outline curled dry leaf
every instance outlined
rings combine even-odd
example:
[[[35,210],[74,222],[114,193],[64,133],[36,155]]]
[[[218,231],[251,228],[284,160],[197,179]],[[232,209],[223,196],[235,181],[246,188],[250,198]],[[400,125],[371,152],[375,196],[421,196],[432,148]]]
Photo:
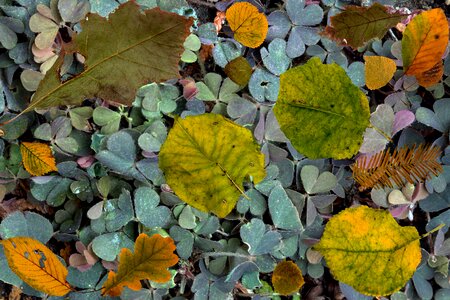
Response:
[[[71,288],[66,279],[68,271],[55,254],[43,244],[37,240],[27,237],[15,237],[0,241],[3,246],[7,261],[10,268],[19,278],[32,287],[37,290],[53,296],[63,296],[70,292]]]
[[[256,48],[260,46],[266,38],[268,31],[268,21],[265,14],[259,12],[256,6],[246,2],[239,2],[232,5],[226,12],[226,18],[234,34],[234,38],[243,45],[252,48]]]

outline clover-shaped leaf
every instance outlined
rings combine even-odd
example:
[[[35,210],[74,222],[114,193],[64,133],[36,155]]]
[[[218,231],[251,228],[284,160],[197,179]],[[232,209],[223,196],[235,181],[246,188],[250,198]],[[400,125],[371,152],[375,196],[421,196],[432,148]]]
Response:
[[[417,108],[416,115],[417,121],[433,128],[441,132],[445,132],[449,130],[450,126],[450,98],[445,98],[437,101],[433,104],[433,108],[434,112],[427,108],[423,107]]]
[[[322,193],[328,192],[335,187],[337,183],[337,179],[335,175],[327,171],[324,172],[319,175],[319,170],[316,166],[312,165],[305,165],[301,170],[301,176],[302,182],[306,192],[309,194],[313,194]]]
[[[106,107],[99,106],[94,109],[92,115],[94,122],[98,125],[102,127],[100,131],[103,134],[111,134],[118,131],[118,130],[120,126],[121,115],[119,113],[112,110]]]
[[[248,86],[251,94],[257,101],[262,102],[266,100],[274,102],[277,100],[280,84],[280,79],[276,76],[265,70],[266,69],[257,68],[252,75],[249,82]]]
[[[265,67],[275,75],[279,75],[285,72],[288,68],[292,60],[286,55],[286,42],[281,39],[277,38],[270,42],[267,50],[264,46],[261,49],[261,56],[264,63]]]
[[[214,46],[213,51],[213,57],[216,64],[223,68],[230,62],[235,59],[241,56],[243,50],[243,46],[233,40],[223,40],[225,41],[220,41]]]
[[[260,255],[269,253],[276,249],[280,245],[281,239],[280,233],[266,229],[266,226],[262,220],[255,218],[253,218],[250,223],[243,225],[240,230],[240,234],[243,242],[249,246],[248,252],[252,255]]]
[[[277,186],[273,188],[269,196],[268,203],[269,210],[273,221],[274,225],[278,228],[289,230],[301,230],[302,226],[298,212],[296,208],[288,196],[286,192],[282,186]]]

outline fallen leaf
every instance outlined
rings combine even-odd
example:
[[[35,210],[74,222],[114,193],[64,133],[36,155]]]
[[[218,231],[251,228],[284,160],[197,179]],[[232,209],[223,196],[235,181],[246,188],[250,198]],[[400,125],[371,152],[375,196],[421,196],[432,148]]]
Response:
[[[249,81],[253,71],[252,68],[249,63],[244,57],[240,56],[231,61],[226,65],[224,70],[226,75],[234,82],[239,85],[242,86],[246,86]]]
[[[268,32],[268,22],[265,14],[259,12],[256,6],[246,2],[239,2],[232,5],[226,12],[226,18],[234,34],[235,40],[248,47],[253,48],[259,47],[264,41]]]
[[[375,90],[380,88],[386,85],[392,78],[397,68],[395,62],[391,59],[386,57],[380,56],[364,56],[365,62],[365,70],[366,86],[371,90]]]
[[[280,78],[280,89],[277,102],[274,108],[274,113],[280,125],[281,129],[297,151],[311,159],[326,158],[342,159],[351,157],[358,152],[363,139],[363,133],[369,124],[370,113],[367,97],[351,81],[343,69],[336,64],[322,64],[319,58],[315,57],[310,59],[306,64],[293,68],[282,74]]]
[[[141,287],[140,280],[148,279],[155,282],[162,283],[167,282],[171,277],[171,273],[166,269],[178,263],[178,257],[173,252],[176,248],[173,240],[169,237],[163,237],[157,233],[149,238],[146,234],[141,233],[136,240],[133,253],[127,248],[122,248],[119,257],[118,272],[110,271],[107,279],[103,285],[102,290],[102,295],[119,296],[122,292],[125,286],[133,290],[139,290]]]
[[[53,156],[52,151],[49,145],[43,143],[35,142],[22,142],[20,145],[20,149],[22,157],[23,164],[25,168],[31,175],[36,176],[41,176],[48,173],[52,171],[57,171],[55,160]]]
[[[419,84],[420,85],[426,88],[432,86],[436,84],[441,80],[444,73],[444,66],[442,60],[439,60],[432,68],[424,72],[420,73],[416,75],[416,78]]]
[[[402,41],[402,55],[404,71],[406,75],[418,75],[432,69],[441,60],[447,46],[449,38],[449,29],[448,22],[443,10],[436,8],[422,13],[413,18],[404,31]]]
[[[192,19],[187,19],[176,14],[162,11],[158,8],[147,10],[142,13],[138,4],[132,0],[120,6],[108,19],[90,13],[81,23],[82,31],[73,38],[73,49],[68,49],[66,54],[79,53],[86,57],[83,71],[76,76],[61,83],[58,72],[63,63],[64,57],[60,56],[57,61],[44,77],[25,112],[38,108],[44,108],[61,105],[75,105],[81,103],[84,99],[97,97],[127,105],[131,104],[134,99],[137,88],[150,81],[155,82],[161,82],[171,78],[179,78],[178,65],[181,55],[184,50],[183,43],[189,33],[189,29],[192,24]]]
[[[298,291],[304,284],[304,280],[301,271],[295,263],[291,261],[283,261],[278,263],[273,272],[272,277],[272,282],[275,292],[276,292],[282,295],[289,295]]]
[[[342,45],[348,45],[355,49],[362,46],[367,42],[375,38],[383,38],[387,31],[407,16],[400,13],[390,13],[386,7],[378,3],[375,3],[369,7],[349,6],[342,12],[334,16],[332,16],[330,21],[331,25],[326,27],[322,34]]]
[[[63,296],[70,292],[71,288],[66,279],[68,272],[65,266],[61,263],[56,255],[42,243],[32,238],[26,237],[15,237],[0,241],[3,246],[6,259],[10,268],[19,278],[32,287],[37,290],[52,296]]]
[[[35,210],[43,214],[47,214],[51,213],[52,209],[48,206],[46,202],[35,201],[37,203],[32,203],[23,198],[19,199],[13,198],[14,199],[4,200],[0,202],[0,219],[3,219],[9,214],[16,211],[22,211]]]
[[[388,211],[372,209],[364,206],[349,208],[332,217],[326,226],[321,241],[313,248],[323,254],[328,265],[335,279],[351,286],[360,293],[372,296],[382,296],[391,294],[403,287],[412,276],[421,260],[420,237],[415,227],[411,226],[401,227]]]
[[[254,183],[258,183],[265,177],[264,162],[264,156],[260,151],[260,146],[254,141],[251,131],[238,125],[218,114],[205,114],[196,116],[189,116],[184,119],[176,118],[175,123],[159,153],[159,166],[165,175],[166,181],[180,199],[201,211],[212,212],[220,217],[225,217],[235,206],[240,196],[244,193],[243,182],[251,177]]]

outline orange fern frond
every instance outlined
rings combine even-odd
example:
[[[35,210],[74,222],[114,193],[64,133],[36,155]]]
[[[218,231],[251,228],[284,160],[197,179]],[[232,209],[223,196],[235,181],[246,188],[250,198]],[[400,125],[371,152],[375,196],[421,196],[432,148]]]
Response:
[[[443,171],[442,165],[437,160],[441,154],[440,148],[436,146],[421,144],[420,146],[411,148],[404,147],[399,150],[395,149],[392,154],[389,150],[382,151],[370,157],[364,157],[356,161],[351,167],[355,181],[360,185],[360,190],[363,190],[374,187],[382,187],[384,186],[393,187],[394,184],[401,188],[407,182],[414,184],[418,182],[422,182],[431,177],[431,174],[437,175]]]

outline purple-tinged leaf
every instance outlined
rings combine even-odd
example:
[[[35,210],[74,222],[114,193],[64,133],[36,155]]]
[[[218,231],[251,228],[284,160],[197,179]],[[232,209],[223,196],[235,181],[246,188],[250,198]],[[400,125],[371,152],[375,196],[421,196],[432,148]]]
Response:
[[[393,137],[396,133],[412,124],[415,120],[415,114],[408,110],[401,110],[395,114],[394,122],[392,130],[392,135]]]

